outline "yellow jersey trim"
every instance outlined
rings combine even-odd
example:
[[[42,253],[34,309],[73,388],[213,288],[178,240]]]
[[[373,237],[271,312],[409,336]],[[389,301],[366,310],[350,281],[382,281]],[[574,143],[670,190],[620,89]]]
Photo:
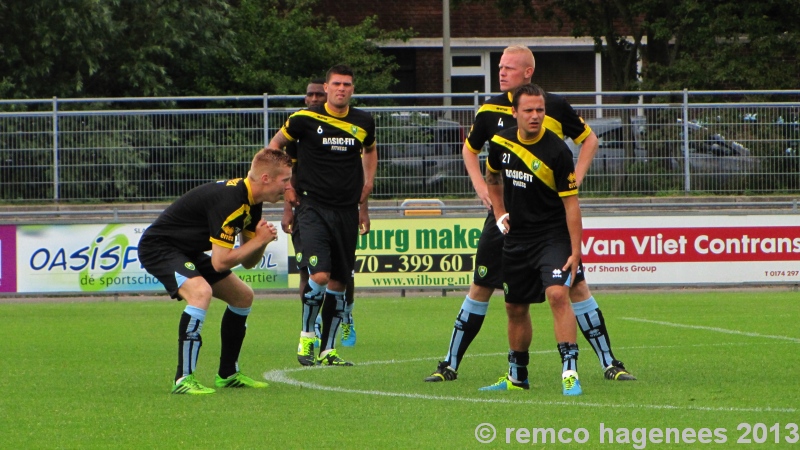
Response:
[[[526,164],[526,166],[531,169],[533,175],[540,179],[547,187],[557,192],[552,169],[550,168],[539,159],[535,157],[532,153],[520,145],[502,137],[495,135],[492,140],[494,142],[507,148]],[[541,133],[537,140],[538,141],[544,133]]]
[[[479,109],[477,114],[480,114],[482,112],[496,112],[505,114],[512,115],[512,106],[505,106],[490,104],[483,104]]]
[[[573,190],[561,192],[558,193],[559,197],[566,197],[571,196],[578,195],[578,190],[576,189]]]
[[[336,117],[332,117],[306,110],[302,110],[295,113],[294,115],[298,115],[310,117],[314,119],[328,124],[343,131],[344,131],[353,136],[361,142],[362,146],[367,136],[367,130],[347,122],[340,120]],[[288,136],[288,133],[284,132]]]
[[[213,244],[215,244],[220,246],[226,248],[232,249],[235,245],[228,242],[216,239],[212,237],[208,240]]]
[[[336,117],[337,118],[341,118],[346,117],[349,112],[349,104],[347,107],[344,113],[337,113],[333,111],[329,108],[327,101],[324,105],[325,110],[332,116]]]
[[[252,206],[256,203],[253,196],[252,188],[251,183],[249,179],[249,175],[243,179],[247,190],[248,197],[248,201]]]

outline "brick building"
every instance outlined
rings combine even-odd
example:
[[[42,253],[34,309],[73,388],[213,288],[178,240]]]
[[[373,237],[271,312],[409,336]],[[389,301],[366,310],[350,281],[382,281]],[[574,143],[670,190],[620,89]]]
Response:
[[[450,6],[450,42],[452,62],[451,78],[452,92],[499,92],[497,68],[503,49],[512,44],[528,45],[536,56],[535,82],[553,92],[592,92],[610,89],[610,76],[604,76],[602,56],[595,53],[592,38],[571,38],[569,23],[559,30],[553,22],[536,22],[521,13],[511,17],[502,17],[493,2],[487,1]],[[343,25],[354,25],[373,15],[378,15],[378,27],[387,30],[412,28],[418,35],[407,42],[380,43],[381,50],[396,57],[401,69],[395,74],[400,82],[393,89],[399,93],[443,93],[443,17],[441,0],[321,0],[320,10],[332,15]]]

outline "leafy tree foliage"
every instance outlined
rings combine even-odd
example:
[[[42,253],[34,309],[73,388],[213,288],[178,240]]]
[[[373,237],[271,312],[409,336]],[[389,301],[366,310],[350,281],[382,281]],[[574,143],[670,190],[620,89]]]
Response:
[[[339,25],[336,20],[317,9],[318,0],[242,0],[232,20],[232,27],[237,30],[236,46],[238,50],[238,58],[232,58],[220,65],[227,67],[231,75],[231,82],[226,88],[228,93],[254,93],[293,94],[304,92],[308,79],[323,76],[330,66],[341,63],[350,65],[356,73],[357,92],[364,93],[386,92],[395,81],[391,72],[397,68],[392,59],[381,54],[374,42],[390,39],[405,39],[411,35],[406,31],[383,32],[376,27],[376,17],[371,17],[356,26],[344,27]]]
[[[754,2],[732,2],[728,0],[545,0],[533,2],[529,0],[496,0],[497,8],[510,15],[522,11],[536,21],[552,21],[562,26],[570,26],[573,37],[593,37],[598,50],[607,56],[612,69],[614,90],[739,89],[785,89],[796,88],[800,79],[800,3],[795,0],[766,0]],[[641,56],[643,72],[637,75],[636,64]]]
[[[76,1],[58,0],[0,1],[0,21],[4,29],[0,36],[0,98],[25,98],[177,95],[182,91],[176,80],[188,84],[182,65],[185,60],[197,59],[212,52],[230,52],[232,34],[228,28],[229,4],[223,0],[197,0],[189,7],[181,0],[82,0]]]
[[[384,92],[393,83],[391,59],[382,55],[373,42],[383,39],[408,37],[405,31],[386,33],[376,29],[374,16],[353,27],[344,27],[315,9],[318,0],[197,0],[190,3],[179,0],[28,0],[24,2],[0,0],[0,98],[163,96],[273,93],[292,94],[303,92],[308,77],[323,75],[330,66],[339,63],[351,64],[357,72],[358,92]]]

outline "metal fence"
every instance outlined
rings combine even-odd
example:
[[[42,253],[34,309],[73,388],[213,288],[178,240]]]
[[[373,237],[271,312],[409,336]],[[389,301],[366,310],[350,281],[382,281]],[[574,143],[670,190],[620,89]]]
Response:
[[[169,201],[196,185],[213,180],[245,176],[254,151],[265,145],[290,114],[302,106],[302,96],[263,96],[233,97],[17,100],[0,100],[0,201],[9,203]],[[632,196],[686,194],[783,194],[800,192],[800,91],[724,92],[683,92],[564,93],[600,137],[600,146],[581,190],[583,196]],[[359,106],[372,113],[376,120],[379,162],[374,194],[378,198],[436,197],[441,198],[474,197],[472,188],[461,159],[461,148],[476,111],[486,94],[451,94],[451,106],[445,106],[442,94],[362,95],[353,97]],[[576,158],[580,147],[572,145]]]

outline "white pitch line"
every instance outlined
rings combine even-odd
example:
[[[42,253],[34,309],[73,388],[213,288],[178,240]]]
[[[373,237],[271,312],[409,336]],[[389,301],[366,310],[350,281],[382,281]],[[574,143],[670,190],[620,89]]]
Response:
[[[290,385],[309,389],[352,394],[410,398],[414,399],[431,400],[456,401],[478,403],[525,404],[544,406],[566,406],[612,408],[623,408],[669,410],[690,410],[714,412],[756,412],[760,413],[769,412],[792,413],[798,412],[793,408],[773,408],[769,407],[763,408],[709,407],[639,404],[612,404],[558,401],[514,400],[499,398],[478,398],[451,396],[445,396],[371,390],[350,389],[334,386],[326,386],[297,380],[287,377],[284,370],[272,370],[263,374],[264,378],[268,381]]]
[[[749,408],[686,406],[640,404],[612,404],[559,401],[515,400],[500,398],[482,398],[451,396],[445,396],[372,390],[351,389],[335,386],[326,386],[314,383],[300,381],[290,378],[285,374],[292,372],[333,369],[331,367],[317,366],[313,367],[289,368],[279,370],[272,370],[264,373],[263,377],[268,381],[290,385],[309,389],[352,394],[410,398],[414,399],[455,401],[479,403],[524,404],[544,406],[567,406],[613,408],[649,409],[662,410],[686,410],[720,412],[762,412],[797,413],[797,408],[783,408],[761,407]],[[357,367],[365,366],[438,360],[440,357],[426,357],[401,360],[384,360],[360,362]],[[684,347],[688,346],[633,346],[619,349],[647,349]],[[749,345],[736,343],[714,343],[710,344],[696,344],[690,346],[712,346]],[[506,353],[471,354],[470,357],[498,356],[506,355]],[[535,354],[552,353],[553,349],[530,352]],[[342,370],[337,367],[333,370]]]
[[[776,335],[766,335],[753,332],[747,332],[736,330],[732,330],[715,327],[700,326],[694,325],[690,325],[661,321],[638,318],[624,317],[617,317],[619,319],[644,323],[648,323],[674,327],[704,330],[722,333],[752,337],[767,338],[771,339],[784,340],[792,342],[800,343],[800,338],[796,338]]]
[[[636,346],[616,347],[615,350],[646,350],[676,348],[699,347],[738,346],[763,345],[773,345],[775,344],[757,343],[706,343],[702,344],[678,345],[650,346]],[[435,356],[412,358],[400,360],[393,359],[362,362],[357,363],[358,366],[380,365],[415,362],[430,361],[437,361],[441,360],[441,355]],[[313,370],[326,370],[332,368],[329,366],[306,366],[304,367],[288,368],[280,370],[284,373],[297,372]],[[469,354],[470,358],[480,357],[507,356],[507,352],[497,352],[495,353],[487,353]],[[539,350],[528,352],[531,354],[548,354],[557,353],[557,350]]]

